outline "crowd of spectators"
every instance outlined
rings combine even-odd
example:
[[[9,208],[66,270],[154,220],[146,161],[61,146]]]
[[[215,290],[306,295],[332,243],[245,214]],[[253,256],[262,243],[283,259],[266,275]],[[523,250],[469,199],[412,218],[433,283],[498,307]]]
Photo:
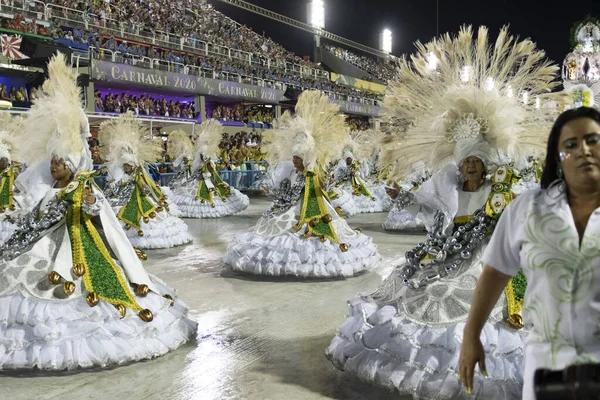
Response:
[[[229,104],[221,104],[217,106],[212,110],[211,117],[222,121],[235,121],[247,123],[265,123],[271,125],[274,119],[274,110],[272,109],[261,107],[254,107],[246,106],[241,103],[231,105]]]
[[[273,60],[282,63],[286,62],[303,65],[313,68],[320,68],[309,61],[305,60],[286,50],[271,39],[255,32],[250,28],[240,24],[217,11],[204,0],[94,0],[56,0],[53,4],[69,9],[76,10],[85,14],[92,25],[107,26],[107,22],[114,22],[130,33],[146,32],[161,35],[174,35],[183,39],[184,43],[190,46],[200,46],[199,42],[211,43],[226,47],[235,51],[250,53],[255,56]],[[69,12],[62,9],[55,9],[54,14]]]
[[[359,131],[366,130],[370,129],[370,124],[368,118],[359,116],[347,116],[345,122],[347,126],[349,126],[350,130],[353,131]]]
[[[0,99],[13,102],[29,102],[30,97],[27,92],[27,91],[23,86],[18,89],[14,86],[10,87],[10,91],[6,85],[0,83]],[[34,91],[35,93],[35,89],[31,89]]]
[[[234,134],[230,134],[224,133],[221,141],[219,145],[219,158],[224,165],[239,164],[248,161],[259,161],[264,159],[264,154],[261,149],[262,139],[262,135],[256,132],[251,132],[241,131]]]
[[[350,63],[386,83],[396,75],[396,66],[393,61],[386,62],[370,57],[359,55],[347,50],[331,45],[325,45],[326,50],[338,57]]]
[[[130,111],[137,115],[160,116],[194,119],[196,115],[196,111],[194,102],[186,103],[178,101],[152,97],[148,94],[138,96],[124,92],[120,94],[116,94],[111,92],[102,96],[101,92],[97,90],[95,93],[95,109],[99,112],[122,113]]]
[[[55,0],[52,4],[65,8],[48,7],[51,24],[49,30],[37,24],[35,18],[27,24],[19,14],[13,22],[5,21],[9,26],[17,26],[24,31],[61,38],[120,53],[125,56],[117,62],[127,62],[137,56],[173,63],[178,73],[181,64],[213,72],[216,79],[238,79],[237,75],[267,79],[306,89],[316,89],[359,98],[381,99],[379,94],[337,84],[331,81],[324,74],[310,75],[310,70],[324,72],[320,67],[286,50],[271,39],[259,34],[216,11],[204,0],[103,0]],[[70,29],[53,22],[53,16],[65,16],[71,10],[78,10],[93,25],[106,26],[107,22],[117,22],[125,31],[143,36],[147,33],[153,35],[165,33],[181,37],[188,46],[201,48],[201,41],[228,47],[233,53],[215,55],[214,50],[209,56],[146,44],[128,42],[96,31],[90,32],[78,28]],[[249,63],[246,53],[251,53],[254,63]],[[300,65],[305,69],[291,68],[292,64]],[[172,43],[174,48],[179,44],[178,40]],[[44,7],[37,3],[33,7]],[[78,15],[69,18],[82,18]]]
[[[0,27],[5,29],[9,29],[32,34],[36,34],[45,36],[49,36],[49,31],[43,26],[37,23],[36,19],[33,19],[29,22],[26,21],[24,17],[20,14],[16,14],[12,20],[5,18],[0,19]]]

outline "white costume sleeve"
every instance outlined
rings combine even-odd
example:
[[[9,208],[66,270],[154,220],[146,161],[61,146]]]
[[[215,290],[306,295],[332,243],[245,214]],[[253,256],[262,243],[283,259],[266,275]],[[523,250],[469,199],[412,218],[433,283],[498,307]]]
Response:
[[[527,211],[530,207],[531,202],[539,191],[533,191],[520,196],[509,204],[504,211],[496,227],[482,258],[482,262],[505,274],[512,276],[516,275],[521,267],[520,258],[520,254],[522,239],[522,231],[523,227],[522,223],[525,219]]]

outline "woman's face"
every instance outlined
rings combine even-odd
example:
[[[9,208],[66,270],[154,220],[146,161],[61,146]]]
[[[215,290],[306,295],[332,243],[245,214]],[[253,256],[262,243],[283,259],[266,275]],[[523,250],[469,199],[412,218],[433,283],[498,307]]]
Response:
[[[485,172],[485,167],[483,162],[479,157],[471,156],[466,158],[463,162],[461,166],[461,173],[467,180],[472,181],[477,181],[483,179]]]
[[[4,157],[0,158],[0,172],[1,172],[8,168],[10,164],[8,158]]]
[[[50,164],[50,169],[52,177],[55,181],[59,181],[64,180],[69,178],[72,174],[71,170],[66,166],[63,160],[53,157]]]
[[[125,163],[124,165],[123,163],[123,169],[125,173],[129,175],[130,174],[133,172],[133,166],[130,164]]]
[[[561,167],[564,173],[564,178],[569,186],[576,185],[587,185],[591,184],[598,185],[600,182],[600,125],[595,121],[589,118],[580,118],[569,122],[564,125],[561,131],[558,148]]]
[[[293,156],[293,164],[296,170],[299,171],[303,170],[304,168],[303,162],[302,158],[301,158],[297,156]]]

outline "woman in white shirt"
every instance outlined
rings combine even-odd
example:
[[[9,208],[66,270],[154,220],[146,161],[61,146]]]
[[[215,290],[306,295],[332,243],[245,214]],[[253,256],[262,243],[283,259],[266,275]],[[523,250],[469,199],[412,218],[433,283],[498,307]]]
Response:
[[[525,297],[525,323],[533,326],[525,344],[525,355],[523,399],[534,399],[534,372],[539,369],[562,369],[570,365],[586,362],[600,362],[600,315],[593,305],[594,299],[600,292],[600,280],[595,277],[600,266],[600,114],[596,109],[582,107],[564,112],[556,120],[549,137],[546,161],[541,183],[541,190],[525,193],[508,206],[498,224],[483,259],[486,266],[478,281],[469,317],[465,327],[459,367],[461,381],[469,393],[475,384],[486,384],[474,374],[475,364],[479,364],[479,371],[486,376],[485,357],[480,339],[480,331],[510,278],[522,268],[528,282]]]

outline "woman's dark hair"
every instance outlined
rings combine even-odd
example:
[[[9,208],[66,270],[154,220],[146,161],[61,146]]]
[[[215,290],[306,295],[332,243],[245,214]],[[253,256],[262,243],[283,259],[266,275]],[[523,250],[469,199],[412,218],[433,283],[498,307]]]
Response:
[[[541,188],[544,189],[548,188],[552,183],[558,179],[559,158],[558,149],[561,131],[566,124],[574,120],[582,118],[588,118],[593,120],[600,124],[600,112],[594,108],[584,107],[568,110],[559,115],[552,128],[548,139],[546,159],[541,180]]]

